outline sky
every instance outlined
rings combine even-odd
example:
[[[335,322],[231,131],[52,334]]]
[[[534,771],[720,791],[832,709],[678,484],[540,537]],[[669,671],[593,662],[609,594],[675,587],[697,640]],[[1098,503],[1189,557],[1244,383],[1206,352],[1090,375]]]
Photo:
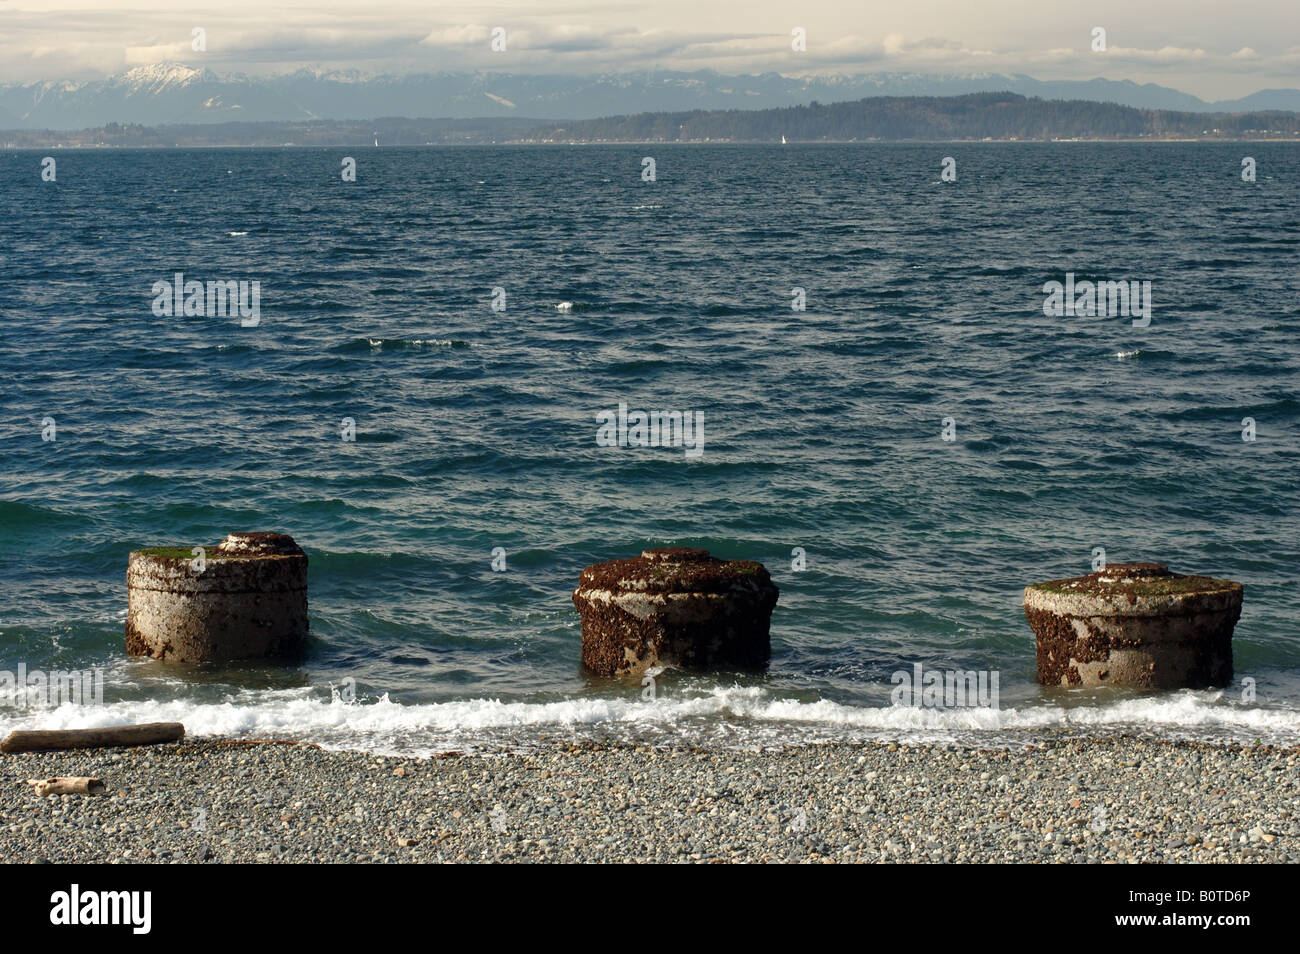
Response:
[[[1300,87],[1300,0],[892,0],[790,0],[627,0],[466,3],[312,0],[229,0],[213,7],[158,0],[0,0],[0,82],[94,79],[162,61],[226,72],[265,74],[313,67],[395,73],[468,70],[575,74],[710,69],[727,74],[774,72],[790,75],[890,72],[949,73],[1024,73],[1043,80],[1107,78],[1159,83],[1212,100],[1234,98],[1265,88]],[[806,50],[792,50],[792,30],[804,30]],[[492,30],[504,29],[505,50],[492,50]],[[1095,28],[1105,30],[1105,50],[1093,50]],[[194,30],[202,29],[205,49],[195,50]]]

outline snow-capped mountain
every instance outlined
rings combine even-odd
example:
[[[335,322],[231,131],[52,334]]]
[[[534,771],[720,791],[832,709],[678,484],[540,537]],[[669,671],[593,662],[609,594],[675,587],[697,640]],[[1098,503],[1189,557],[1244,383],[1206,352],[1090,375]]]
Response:
[[[799,78],[772,73],[729,77],[709,71],[630,73],[589,76],[440,73],[394,75],[312,69],[266,77],[226,74],[178,63],[158,63],[95,82],[48,82],[0,85],[0,129],[74,129],[100,126],[109,122],[158,124],[396,117],[467,118],[511,116],[563,120],[591,118],[638,112],[741,108],[750,109],[853,100],[869,96],[950,96],[976,92],[1007,91],[1050,99],[1085,99],[1140,107],[1194,111],[1268,109],[1300,110],[1300,89],[1264,90],[1240,100],[1207,103],[1191,95],[1157,85],[1099,79],[1084,81],[1041,81],[1025,75],[984,74],[966,75],[895,73]]]
[[[214,81],[218,78],[209,71],[191,68],[181,64],[169,63],[162,63],[153,65],[137,67],[109,81],[118,86],[129,88],[133,94],[145,92],[156,95],[204,81]]]

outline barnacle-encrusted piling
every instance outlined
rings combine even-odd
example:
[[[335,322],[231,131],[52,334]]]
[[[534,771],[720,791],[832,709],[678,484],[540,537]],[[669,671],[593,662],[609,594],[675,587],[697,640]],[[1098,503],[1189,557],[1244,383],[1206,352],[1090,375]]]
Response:
[[[596,564],[583,570],[572,598],[582,620],[582,662],[595,673],[606,676],[634,674],[656,665],[698,668],[721,666],[758,669],[770,658],[769,623],[779,592],[763,565],[752,561],[727,561],[712,557],[705,549],[661,548],[644,551],[639,557]]]
[[[231,533],[218,545],[195,555],[190,547],[158,547],[131,552],[127,565],[128,607],[126,626],[127,653],[182,663],[205,663],[244,659],[273,659],[290,657],[299,651],[307,634],[307,557],[289,535],[274,533]]]
[[[1242,608],[1243,584],[1209,577],[1172,574],[1165,565],[1156,563],[1113,564],[1091,575],[1031,585],[1024,590],[1024,612],[1037,640],[1037,680],[1045,685],[1076,686],[1114,685],[1158,689],[1225,687],[1233,673],[1231,638]]]

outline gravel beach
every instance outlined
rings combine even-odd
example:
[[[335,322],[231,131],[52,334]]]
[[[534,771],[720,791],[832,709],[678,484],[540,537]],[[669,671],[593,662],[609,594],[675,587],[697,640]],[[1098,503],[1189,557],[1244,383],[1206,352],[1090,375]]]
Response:
[[[764,753],[565,745],[535,754],[409,759],[327,751],[304,745],[201,740],[149,748],[0,755],[0,859],[9,862],[718,862],[1300,862],[1300,750],[1129,739],[1058,741],[1006,750],[888,744],[815,746]],[[97,775],[109,790],[100,796],[35,796],[26,781],[56,775]]]

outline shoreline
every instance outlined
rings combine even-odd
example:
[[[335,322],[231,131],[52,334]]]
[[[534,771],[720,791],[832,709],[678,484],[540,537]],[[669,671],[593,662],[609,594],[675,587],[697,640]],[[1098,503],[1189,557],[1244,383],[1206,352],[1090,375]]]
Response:
[[[320,749],[310,744],[205,739],[141,748],[0,755],[0,857],[9,862],[175,863],[286,862],[1077,862],[1300,862],[1300,748],[1111,737],[1052,741],[1010,749],[978,749],[929,744],[834,743],[760,752],[563,743],[535,753],[407,758]],[[96,775],[108,785],[105,796],[35,796],[25,780],[55,775]]]
[[[1073,138],[885,139],[824,139],[792,140],[784,144],[770,140],[697,139],[669,140],[507,140],[496,142],[459,142],[398,144],[381,147],[390,150],[407,150],[465,148],[598,146],[712,146],[909,145],[1084,144],[1138,144],[1142,143],[1215,144],[1298,143],[1300,136],[1229,137],[1199,136],[1200,137]],[[82,151],[112,150],[125,151],[272,150],[290,149],[321,150],[369,147],[367,143],[359,141],[342,141],[335,143],[211,143],[200,145],[130,145],[99,143],[49,143],[41,145],[23,145],[0,143],[0,148],[15,152]],[[1,134],[22,130],[0,130]]]

